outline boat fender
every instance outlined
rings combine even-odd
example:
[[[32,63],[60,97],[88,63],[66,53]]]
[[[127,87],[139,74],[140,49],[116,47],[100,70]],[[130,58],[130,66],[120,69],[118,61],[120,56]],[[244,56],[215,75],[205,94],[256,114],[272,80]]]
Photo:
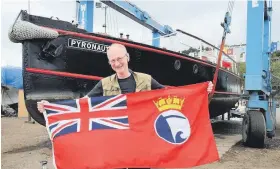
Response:
[[[57,31],[42,27],[26,21],[18,20],[10,27],[8,34],[10,40],[15,43],[20,43],[25,40],[38,39],[43,39],[41,38],[50,39],[56,38],[60,35],[59,34]]]

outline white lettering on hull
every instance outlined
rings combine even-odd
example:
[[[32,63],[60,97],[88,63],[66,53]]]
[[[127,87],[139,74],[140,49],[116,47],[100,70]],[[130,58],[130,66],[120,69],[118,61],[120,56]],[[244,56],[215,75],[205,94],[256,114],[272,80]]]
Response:
[[[104,44],[95,43],[87,41],[75,39],[69,38],[68,41],[68,47],[82,49],[98,52],[106,53],[109,46]]]

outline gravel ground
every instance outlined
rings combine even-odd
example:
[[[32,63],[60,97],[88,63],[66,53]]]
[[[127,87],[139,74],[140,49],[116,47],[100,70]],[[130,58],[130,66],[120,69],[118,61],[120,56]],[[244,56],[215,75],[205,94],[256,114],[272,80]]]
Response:
[[[38,124],[25,123],[27,120],[27,118],[1,118],[1,130],[2,134],[1,147],[1,169],[40,169],[41,167],[40,161],[46,160],[51,162],[51,142],[49,141],[46,129],[42,126]],[[51,163],[48,164],[48,169],[52,169],[53,167]]]
[[[265,148],[261,149],[254,148],[244,147],[240,140],[240,142],[239,142],[230,149],[220,160],[220,161],[210,164],[202,166],[196,167],[193,168],[196,169],[279,169],[280,167],[280,109],[277,109],[277,128],[276,135],[277,136],[272,139],[267,139]],[[216,130],[222,130],[221,126]],[[238,130],[234,130],[235,132]]]
[[[1,154],[2,155],[1,164],[2,169],[41,169],[40,161],[48,161],[47,168],[49,169],[53,169],[51,145],[45,127],[35,124],[25,123],[26,118],[1,118],[2,145]],[[252,169],[272,169],[280,168],[280,110],[279,108],[277,120],[278,122],[278,130],[276,136],[271,140],[266,140],[266,147],[262,149],[256,149],[245,147],[239,142],[223,155],[219,162],[193,168],[196,169]],[[237,122],[229,123],[225,121],[216,123],[212,126],[216,137],[222,137],[228,134],[225,131],[235,134],[240,133],[241,125],[237,126]]]

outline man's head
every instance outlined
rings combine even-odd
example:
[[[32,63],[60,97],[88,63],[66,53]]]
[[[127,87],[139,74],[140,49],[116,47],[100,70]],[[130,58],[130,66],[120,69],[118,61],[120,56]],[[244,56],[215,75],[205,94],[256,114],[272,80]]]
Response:
[[[107,52],[107,56],[109,61],[109,63],[114,71],[118,74],[124,74],[128,73],[128,68],[129,54],[128,54],[126,49],[124,45],[118,44],[113,44],[108,48]]]

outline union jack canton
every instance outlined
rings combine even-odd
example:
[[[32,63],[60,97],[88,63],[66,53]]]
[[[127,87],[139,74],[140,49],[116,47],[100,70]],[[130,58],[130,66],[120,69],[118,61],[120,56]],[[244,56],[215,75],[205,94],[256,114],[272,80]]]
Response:
[[[126,95],[121,94],[119,95],[113,96],[89,97],[72,100],[66,100],[50,103],[44,105],[45,110],[44,114],[46,121],[46,126],[49,132],[51,140],[57,137],[62,135],[69,134],[77,132],[89,132],[93,130],[106,129],[129,129],[129,125],[127,112],[123,109],[127,109],[127,99]]]

